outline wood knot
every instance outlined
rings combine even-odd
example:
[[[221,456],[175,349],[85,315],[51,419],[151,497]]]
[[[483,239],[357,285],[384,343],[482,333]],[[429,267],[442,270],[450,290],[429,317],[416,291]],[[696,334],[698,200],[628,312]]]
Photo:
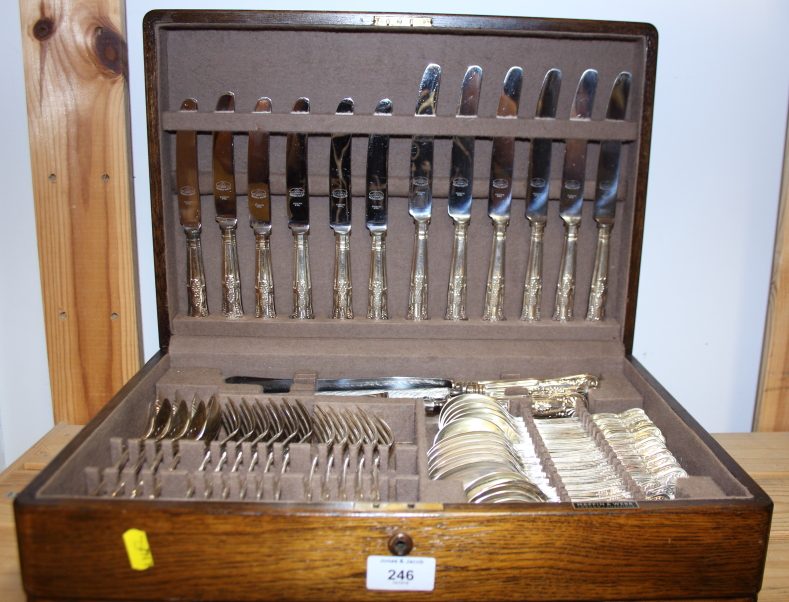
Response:
[[[36,39],[43,42],[51,37],[55,31],[55,23],[50,17],[43,17],[34,24],[32,30],[33,34]]]
[[[106,25],[102,27],[96,27],[95,32],[95,48],[97,57],[103,66],[118,76],[126,76],[126,66],[127,50],[125,42],[118,32],[111,27]]]

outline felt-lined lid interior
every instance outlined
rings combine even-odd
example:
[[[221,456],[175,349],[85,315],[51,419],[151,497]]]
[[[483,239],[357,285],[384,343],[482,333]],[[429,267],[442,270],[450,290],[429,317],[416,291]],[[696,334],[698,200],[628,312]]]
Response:
[[[214,337],[305,340],[302,348],[308,352],[313,338],[356,340],[407,339],[417,346],[428,340],[541,341],[567,341],[570,355],[584,341],[610,342],[619,351],[631,341],[643,202],[654,68],[650,52],[650,26],[499,18],[483,19],[491,29],[469,28],[463,18],[433,16],[431,28],[377,27],[369,16],[295,13],[216,13],[175,11],[149,18],[147,63],[153,191],[162,344],[184,335],[190,346],[214,347]],[[237,239],[245,317],[234,321],[221,317],[221,242],[213,208],[211,169],[211,130],[234,130],[238,218]],[[174,131],[197,130],[202,199],[202,244],[210,317],[186,317],[186,250],[184,233],[179,223],[175,179]],[[271,247],[277,319],[254,319],[255,241],[249,222],[246,192],[247,132],[259,128],[270,132],[272,215]],[[364,205],[367,134],[390,134],[388,230],[386,240],[390,321],[373,321],[366,318],[371,239],[365,227]],[[315,320],[292,320],[293,238],[288,228],[285,198],[285,134],[292,131],[307,132],[310,203],[310,259]],[[354,320],[331,320],[335,240],[329,224],[328,191],[329,133],[352,133],[352,228],[351,245]],[[414,134],[435,135],[432,217],[429,232],[429,322],[406,321],[414,229],[408,206],[410,139]],[[446,208],[453,134],[476,135],[473,202],[468,237],[467,322],[444,321],[454,228]],[[504,323],[483,322],[482,317],[493,228],[486,212],[492,136],[516,136],[512,211],[507,236]],[[579,236],[574,321],[562,323],[551,321],[565,229],[557,212],[566,138],[588,140],[584,208]],[[530,231],[524,210],[530,140],[537,136],[553,139],[551,191],[544,241],[543,288],[540,322],[520,322]],[[606,316],[601,322],[585,322],[597,237],[593,206],[600,140],[623,140],[616,220],[612,237]],[[438,63],[442,69],[436,118],[413,117],[419,83],[427,63]],[[570,108],[581,73],[590,68],[600,73],[591,122],[570,122]],[[477,119],[455,118],[463,75],[469,64],[482,67],[483,83]],[[504,77],[510,67],[521,66],[524,73],[518,119],[504,120],[494,117]],[[556,120],[533,118],[544,75],[553,67],[563,72]],[[604,121],[613,80],[623,71],[631,72],[633,80],[625,122]],[[216,101],[226,90],[235,93],[236,114],[213,114]],[[390,118],[373,117],[373,110],[380,99],[391,98],[395,114]],[[345,97],[354,98],[355,116],[335,116],[336,105]],[[271,115],[251,114],[260,96],[272,98]],[[299,96],[310,98],[310,115],[289,114]],[[196,98],[200,110],[193,114],[178,112],[183,99]]]

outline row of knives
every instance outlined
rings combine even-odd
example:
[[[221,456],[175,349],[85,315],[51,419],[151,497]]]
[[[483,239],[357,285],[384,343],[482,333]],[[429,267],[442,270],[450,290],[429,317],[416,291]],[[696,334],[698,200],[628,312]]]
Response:
[[[309,229],[309,195],[307,181],[307,133],[288,133],[286,145],[286,196],[289,226],[294,236],[292,319],[313,319],[308,237]],[[366,225],[372,237],[367,318],[375,320],[388,320],[386,261],[389,135],[371,134],[368,143],[365,201]],[[256,238],[255,317],[276,318],[269,235],[271,231],[271,199],[269,183],[269,133],[261,130],[249,132],[248,163],[248,194],[250,223]],[[216,218],[222,234],[222,315],[231,318],[243,317],[236,237],[237,215],[233,154],[233,131],[213,132],[212,162]],[[458,135],[453,137],[448,212],[454,223],[454,239],[445,320],[466,320],[467,238],[472,199],[475,137]],[[428,320],[428,229],[432,211],[433,136],[412,136],[408,207],[416,224],[407,319]],[[515,137],[494,137],[492,147],[488,210],[494,230],[483,317],[485,321],[503,321],[506,234],[511,210]],[[351,209],[351,134],[332,134],[330,162],[330,224],[336,236],[332,318],[353,319],[350,259]],[[181,222],[187,239],[188,316],[208,316],[200,234],[200,196],[198,182],[196,131],[176,132],[177,187]],[[566,140],[559,213],[566,227],[553,318],[561,322],[573,320],[577,245],[584,194],[587,140]],[[525,211],[531,230],[521,321],[541,320],[543,234],[547,219],[552,139],[530,140]],[[614,224],[622,141],[603,140],[600,149],[593,216],[598,226],[597,246],[586,320],[598,321],[604,318],[611,230]],[[429,64],[420,83],[415,115],[427,117],[436,115],[441,70],[437,64]],[[597,86],[598,73],[591,68],[582,74],[571,109],[570,120],[590,120]],[[482,82],[482,68],[470,66],[463,79],[456,117],[476,117]],[[523,74],[520,67],[512,67],[506,75],[496,117],[511,120],[517,117]],[[535,117],[542,119],[555,119],[562,72],[553,68],[544,77]],[[624,71],[616,78],[610,97],[605,120],[624,121],[632,75]],[[234,94],[227,92],[218,101],[216,112],[234,112]],[[392,115],[392,101],[385,99],[379,102],[374,115]],[[347,97],[338,105],[337,114],[353,115],[353,100]],[[293,114],[309,114],[309,99],[300,98],[293,107]],[[271,100],[264,97],[258,101],[254,112],[271,113]],[[191,98],[184,101],[180,111],[197,111],[197,101]]]

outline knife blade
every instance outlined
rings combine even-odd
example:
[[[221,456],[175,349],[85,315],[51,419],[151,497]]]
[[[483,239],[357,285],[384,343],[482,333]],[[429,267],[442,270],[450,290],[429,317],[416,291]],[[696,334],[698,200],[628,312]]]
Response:
[[[228,131],[213,132],[213,152],[212,156],[215,210],[222,237],[222,286],[223,294],[222,313],[224,317],[233,318],[243,317],[238,257],[236,239],[237,216],[233,148],[233,131]],[[228,92],[220,97],[215,110],[219,113],[234,113],[234,93]]]
[[[415,221],[415,239],[411,273],[408,310],[406,318],[412,320],[428,320],[428,228],[431,216],[432,204],[433,148],[434,140],[432,136],[416,135],[412,137],[409,200],[409,213]],[[440,66],[436,64],[428,64],[421,81],[415,112],[416,117],[430,117],[435,116],[440,80]]]
[[[584,193],[587,140],[567,139],[566,144],[559,212],[565,226],[565,233],[560,270],[557,286],[553,319],[562,322],[571,321],[573,317],[578,230],[580,226]],[[598,73],[591,69],[584,72],[579,82],[571,111],[570,120],[590,120],[594,101]]]
[[[293,289],[293,306],[292,319],[314,319],[312,297],[308,242],[309,224],[309,197],[307,175],[307,133],[288,133],[286,139],[286,194],[288,213],[288,225],[294,236]],[[310,110],[309,98],[299,98],[294,105],[292,114],[308,114]]]
[[[372,239],[371,248],[370,273],[368,291],[368,307],[367,318],[375,320],[388,320],[387,291],[386,251],[385,245],[388,217],[388,157],[389,135],[374,134],[369,136],[367,157],[366,180],[365,220]],[[383,99],[378,104],[373,115],[385,117],[392,114],[393,108],[391,100]]]
[[[474,136],[454,136],[451,156],[450,185],[448,204],[448,212],[454,223],[453,251],[447,297],[446,320],[466,320],[467,264],[467,236],[471,213],[475,140]],[[482,82],[482,69],[478,66],[469,66],[463,80],[456,118],[475,118],[477,114]]]
[[[332,134],[330,146],[330,225],[335,235],[335,257],[332,318],[337,319],[353,319],[350,243],[352,198],[351,193],[351,146],[352,138],[350,134]],[[353,115],[354,107],[352,98],[346,98],[341,101],[336,110],[336,115]]]
[[[269,133],[263,130],[249,131],[248,150],[248,198],[250,225],[254,232],[256,241],[255,280],[256,301],[255,316],[259,318],[276,318],[270,242],[271,222],[270,187],[269,182]],[[258,101],[254,110],[255,113],[271,113],[271,100],[263,96]]]
[[[521,321],[539,321],[541,317],[542,289],[543,235],[547,219],[552,147],[552,139],[538,139],[531,140],[526,195],[526,216],[531,226],[529,253],[527,264],[527,271],[524,288]],[[540,119],[555,119],[561,83],[561,70],[551,68],[545,76],[537,106],[535,118]]]
[[[494,227],[494,234],[486,290],[483,321],[505,321],[504,312],[506,230],[509,223],[511,208],[515,137],[497,137],[493,140],[489,189],[488,212]],[[516,119],[518,110],[523,75],[521,67],[511,67],[506,76],[497,111],[497,119]]]
[[[604,319],[607,287],[610,241],[611,232],[614,225],[622,141],[601,141],[594,210],[594,218],[598,225],[598,235],[594,267],[590,289],[589,303],[586,321],[598,321]],[[631,82],[631,73],[621,72],[614,83],[607,110],[606,121],[624,121]]]
[[[180,218],[180,222],[184,229],[187,245],[187,315],[191,317],[205,317],[209,315],[206,293],[205,278],[201,242],[201,226],[199,182],[197,160],[197,131],[177,131],[176,136],[176,181]],[[190,98],[183,101],[180,111],[197,112],[197,100]]]

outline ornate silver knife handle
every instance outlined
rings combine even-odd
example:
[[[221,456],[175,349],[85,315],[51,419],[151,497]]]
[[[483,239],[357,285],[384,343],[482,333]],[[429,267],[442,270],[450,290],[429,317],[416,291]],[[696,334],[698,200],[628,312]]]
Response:
[[[200,229],[185,229],[187,246],[187,274],[188,304],[187,315],[191,317],[205,317],[209,315],[207,300],[204,267],[203,262]]]
[[[408,311],[406,318],[412,320],[429,320],[428,309],[428,229],[429,221],[418,221],[415,233]]]
[[[270,225],[269,228],[255,230],[256,250],[256,270],[255,281],[256,301],[255,316],[259,318],[276,318],[276,312],[274,298],[274,289],[270,242]]]
[[[557,284],[554,315],[552,320],[563,322],[572,321],[575,289],[576,258],[579,224],[564,223],[566,229],[558,283]]]
[[[467,277],[467,246],[468,222],[456,222],[455,227],[450,277],[447,298],[447,307],[445,319],[458,321],[467,320],[466,309]]]
[[[385,233],[372,233],[372,238],[368,303],[368,309],[367,318],[375,320],[388,320],[387,293],[386,254],[385,237]]]
[[[313,315],[311,281],[309,259],[308,236],[306,232],[294,232],[293,296],[294,304],[292,319],[314,319]]]
[[[222,277],[223,297],[222,312],[223,316],[231,318],[243,318],[243,311],[241,295],[241,288],[236,238],[236,220],[223,220],[219,222],[222,240]]]
[[[610,241],[612,226],[608,224],[598,224],[598,235],[595,260],[590,290],[588,312],[586,318],[587,321],[599,321],[603,319],[605,315],[605,309],[609,263]]]
[[[545,223],[539,222],[532,222],[531,229],[529,255],[529,259],[524,289],[522,313],[520,319],[524,321],[539,321],[541,318],[540,314],[542,298],[542,277],[543,239]]]
[[[350,246],[350,235],[346,233],[335,232],[335,254],[333,309],[332,317],[335,319],[353,319],[352,294],[351,265]]]
[[[486,289],[485,304],[483,321],[505,321],[504,311],[504,296],[505,284],[504,275],[507,222],[496,222],[492,247],[491,259]]]

